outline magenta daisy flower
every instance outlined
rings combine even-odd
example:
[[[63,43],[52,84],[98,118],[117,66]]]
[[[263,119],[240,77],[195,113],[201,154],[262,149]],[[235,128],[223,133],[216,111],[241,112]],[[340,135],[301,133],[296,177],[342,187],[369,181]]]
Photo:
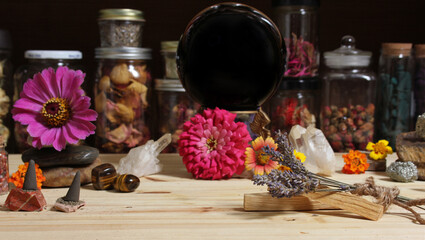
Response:
[[[216,179],[229,178],[235,174],[241,174],[244,169],[244,156],[245,148],[249,146],[248,143],[251,139],[249,133],[245,124],[240,122],[235,123],[236,114],[217,108],[213,110],[209,109],[204,110],[203,114],[197,114],[184,124],[184,130],[179,139],[179,154],[183,157],[183,161],[187,169],[195,178],[208,179]]]
[[[45,146],[52,145],[56,150],[60,151],[65,148],[66,143],[74,144],[90,135],[94,133],[95,127],[90,121],[95,121],[97,117],[97,113],[93,110],[89,109],[90,105],[90,98],[84,95],[84,91],[80,88],[85,76],[84,72],[71,70],[66,67],[59,67],[56,71],[51,68],[45,69],[40,73],[36,74],[24,84],[23,89],[20,95],[20,99],[16,101],[12,110],[13,119],[19,122],[23,125],[28,125],[27,130],[32,139],[32,146],[39,148]]]

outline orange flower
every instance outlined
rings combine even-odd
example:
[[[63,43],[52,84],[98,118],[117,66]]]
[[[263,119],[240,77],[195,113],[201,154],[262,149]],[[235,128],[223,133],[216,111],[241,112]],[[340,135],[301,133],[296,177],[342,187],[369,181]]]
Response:
[[[28,166],[29,163],[27,161],[26,163],[19,166],[17,171],[14,173],[12,175],[9,179],[9,182],[13,182],[17,189],[18,188],[22,188],[23,186],[24,181],[26,173]],[[43,176],[42,171],[41,169],[40,169],[38,164],[35,164],[36,175],[37,185],[38,188],[41,189],[42,183],[47,179]]]
[[[368,169],[369,165],[369,163],[367,163],[367,159],[366,154],[359,152],[361,151],[355,150],[356,151],[350,150],[348,154],[344,154],[343,156],[345,164],[342,170],[343,173],[350,174],[358,174],[363,173]]]
[[[245,166],[247,170],[254,169],[254,174],[263,175],[264,173],[269,174],[272,169],[276,169],[278,167],[278,163],[272,160],[262,149],[264,146],[268,146],[275,151],[277,149],[277,145],[271,137],[267,137],[265,141],[262,137],[257,137],[252,143],[252,148],[250,147],[246,148],[245,157],[246,155],[245,162]]]

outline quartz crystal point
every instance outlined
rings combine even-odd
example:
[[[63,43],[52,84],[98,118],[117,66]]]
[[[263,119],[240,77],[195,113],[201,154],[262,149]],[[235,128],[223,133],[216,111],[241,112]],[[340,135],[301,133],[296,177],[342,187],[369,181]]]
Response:
[[[289,135],[289,139],[291,143],[298,152],[303,152],[306,156],[306,160],[304,164],[307,169],[312,172],[331,176],[335,171],[335,166],[336,160],[334,152],[322,131],[312,126],[310,126],[306,129],[298,125],[292,127]]]
[[[140,177],[158,173],[162,168],[157,157],[162,150],[170,144],[171,140],[171,133],[166,133],[161,138],[156,141],[150,140],[144,145],[140,146],[134,148],[129,151],[128,155],[121,159],[118,166],[117,171],[120,174],[132,174],[138,177]]]

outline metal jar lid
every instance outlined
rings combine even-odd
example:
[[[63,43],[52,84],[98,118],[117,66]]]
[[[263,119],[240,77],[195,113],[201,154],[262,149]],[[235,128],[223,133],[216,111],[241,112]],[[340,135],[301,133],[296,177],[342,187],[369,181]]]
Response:
[[[145,21],[142,11],[133,9],[101,9],[99,12],[99,16],[98,20],[122,20],[141,21]]]
[[[155,90],[162,91],[168,91],[181,92],[185,92],[185,90],[182,85],[180,81],[180,80],[162,79],[155,79]]]
[[[82,59],[82,52],[73,50],[69,51],[59,50],[27,50],[24,55],[26,59]]]
[[[95,51],[95,58],[98,59],[131,59],[150,60],[152,57],[151,53],[151,49],[147,48],[127,47],[122,47],[118,48],[96,48]]]

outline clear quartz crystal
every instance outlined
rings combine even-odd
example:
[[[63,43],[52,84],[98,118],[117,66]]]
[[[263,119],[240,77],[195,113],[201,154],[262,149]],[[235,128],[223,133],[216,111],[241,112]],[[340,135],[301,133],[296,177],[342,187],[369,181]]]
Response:
[[[117,171],[120,174],[132,174],[139,177],[145,176],[157,173],[161,171],[162,167],[159,163],[159,159],[157,157],[162,150],[170,144],[171,140],[171,133],[166,133],[161,138],[156,141],[150,140],[144,145],[133,148],[129,151],[128,155],[121,159],[118,166]]]
[[[289,135],[289,139],[291,143],[298,152],[303,152],[306,156],[306,160],[304,164],[307,169],[312,172],[331,176],[335,172],[335,168],[336,160],[334,152],[331,147],[329,143],[321,130],[310,126],[306,129],[298,125],[292,127]]]

